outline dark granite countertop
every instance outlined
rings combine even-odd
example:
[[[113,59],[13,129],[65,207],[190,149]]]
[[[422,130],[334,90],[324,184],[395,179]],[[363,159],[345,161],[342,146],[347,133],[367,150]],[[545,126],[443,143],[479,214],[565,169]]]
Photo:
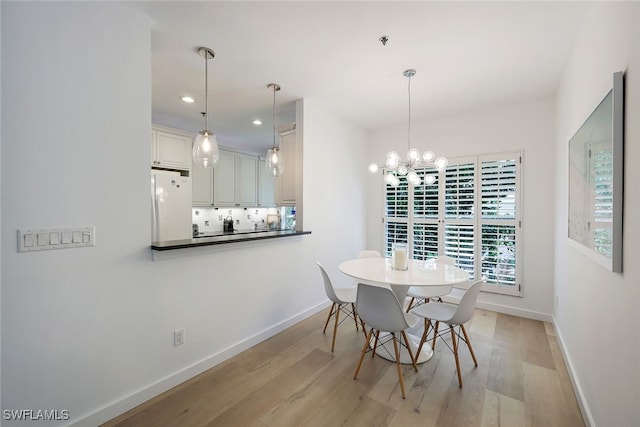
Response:
[[[312,233],[309,231],[287,230],[249,230],[245,231],[240,230],[232,232],[204,233],[197,237],[189,239],[166,241],[159,241],[151,243],[151,249],[157,251],[163,251],[213,245],[228,244],[233,243],[295,236],[299,236]]]

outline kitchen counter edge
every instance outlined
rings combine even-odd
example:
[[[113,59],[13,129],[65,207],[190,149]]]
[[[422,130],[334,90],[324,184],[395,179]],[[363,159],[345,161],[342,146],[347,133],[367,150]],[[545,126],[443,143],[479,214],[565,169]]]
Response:
[[[155,251],[164,251],[188,248],[206,246],[227,244],[277,238],[306,235],[311,233],[311,231],[285,230],[287,231],[275,231],[256,233],[252,233],[232,235],[223,235],[190,239],[167,241],[159,241],[151,243],[151,249]]]

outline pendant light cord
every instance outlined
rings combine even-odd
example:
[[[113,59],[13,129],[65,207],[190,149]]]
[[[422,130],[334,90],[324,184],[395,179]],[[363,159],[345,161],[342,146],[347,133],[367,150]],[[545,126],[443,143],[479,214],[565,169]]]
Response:
[[[273,148],[276,148],[276,88],[274,85],[273,90]]]
[[[205,53],[204,57],[205,59],[205,111],[204,115],[205,119],[205,130],[208,130],[208,76],[208,53]]]
[[[408,150],[412,149],[411,148],[410,144],[411,136],[411,76],[409,76],[408,79]]]

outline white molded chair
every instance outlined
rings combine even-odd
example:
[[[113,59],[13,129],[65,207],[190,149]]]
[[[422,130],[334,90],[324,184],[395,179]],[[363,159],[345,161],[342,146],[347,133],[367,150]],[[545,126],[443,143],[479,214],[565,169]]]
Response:
[[[375,286],[359,283],[357,290],[356,307],[359,315],[370,328],[357,365],[353,378],[357,379],[366,352],[370,350],[375,353],[380,336],[380,331],[389,332],[394,345],[395,357],[403,400],[405,396],[404,381],[400,364],[400,353],[398,341],[402,342],[396,335],[399,331],[404,340],[414,368],[417,372],[416,362],[406,335],[405,330],[418,324],[420,319],[412,314],[404,313],[403,309],[395,295],[389,288]],[[370,342],[375,333],[374,349],[370,349]]]
[[[466,344],[470,352],[476,368],[478,364],[466,330],[464,325],[474,316],[477,298],[484,280],[479,280],[472,284],[466,291],[458,305],[436,302],[421,305],[411,310],[411,313],[424,318],[424,331],[418,349],[418,355],[426,341],[428,333],[434,321],[431,347],[435,349],[436,337],[442,337],[446,332],[438,333],[438,327],[441,322],[447,324],[451,335],[452,348],[448,342],[443,340],[453,352],[455,357],[459,387],[462,387],[462,382],[458,352],[459,348],[459,341],[462,339]],[[462,330],[463,336],[459,335]]]
[[[363,250],[359,252],[358,258],[382,258],[381,253],[375,250]]]
[[[437,299],[437,301],[442,302],[442,298],[441,297],[450,293],[452,289],[452,285],[444,285],[440,286],[418,287],[410,287],[406,296],[411,298],[406,310],[408,312],[412,309],[433,299]],[[445,255],[436,257],[436,262],[451,265],[455,265],[455,259]]]
[[[334,288],[326,271],[318,261],[317,264],[320,269],[323,278],[326,295],[332,301],[332,305],[323,329],[323,334],[325,333],[329,322],[332,316],[335,316],[335,319],[333,331],[331,351],[334,351],[337,329],[339,324],[342,323],[339,319],[339,313],[342,312],[353,319],[358,331],[358,320],[359,320],[355,306],[357,288]],[[360,320],[362,327],[363,334],[366,334],[364,323]],[[348,307],[350,304],[350,310]]]

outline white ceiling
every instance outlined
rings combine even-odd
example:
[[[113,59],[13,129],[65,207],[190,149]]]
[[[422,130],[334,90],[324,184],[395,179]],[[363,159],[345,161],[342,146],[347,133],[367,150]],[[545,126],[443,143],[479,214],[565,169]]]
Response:
[[[221,145],[259,152],[272,144],[272,92],[265,86],[271,82],[279,83],[283,88],[277,95],[278,125],[295,120],[293,101],[309,97],[367,130],[407,122],[407,79],[402,74],[405,69],[414,68],[418,71],[411,81],[412,118],[466,111],[488,106],[543,98],[554,94],[589,2],[451,1],[387,2],[227,2],[154,1],[129,3],[152,18],[153,122],[196,132],[203,126],[205,60],[195,52],[200,45],[214,49],[216,57],[209,61],[209,128],[217,134]],[[196,98],[195,104],[185,104],[178,98],[186,94]],[[259,117],[264,123],[260,130],[250,123]],[[384,47],[378,39],[384,34],[390,38]]]

